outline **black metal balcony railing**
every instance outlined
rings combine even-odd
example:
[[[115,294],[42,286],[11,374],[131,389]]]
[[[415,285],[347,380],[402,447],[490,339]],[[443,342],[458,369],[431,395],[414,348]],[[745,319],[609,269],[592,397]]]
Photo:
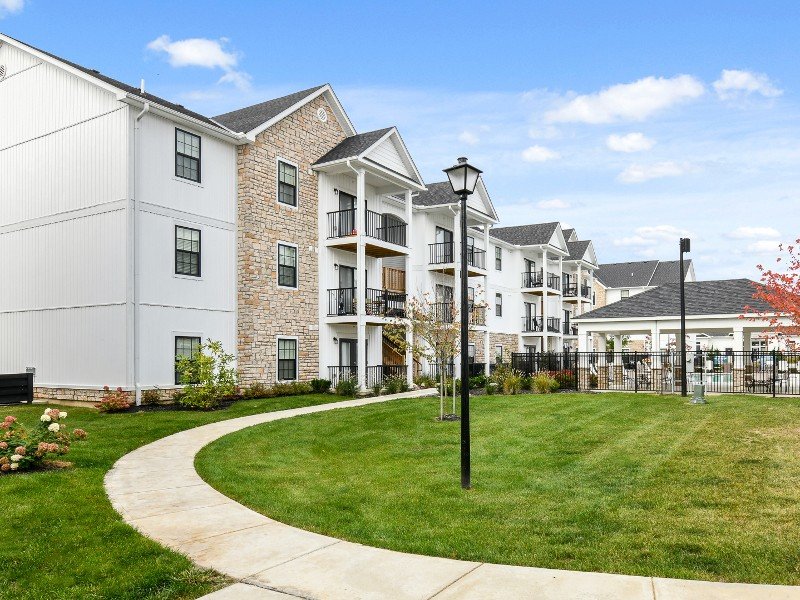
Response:
[[[547,279],[547,284],[548,288],[555,290],[560,290],[560,279],[558,275],[553,273],[548,272]]]
[[[538,271],[534,272],[522,272],[522,288],[535,288],[542,287],[543,283],[542,271]]]
[[[554,333],[560,333],[561,329],[561,325],[560,324],[561,320],[559,318],[549,317],[547,319],[547,331]]]
[[[454,242],[440,242],[438,243],[429,244],[429,263],[434,265],[454,263],[460,261],[460,257],[455,256]],[[467,250],[467,259],[468,265],[485,270],[486,251],[468,245]]]
[[[431,304],[434,317],[438,322],[451,323],[457,318],[457,306],[451,301],[446,302],[439,302]],[[468,309],[470,325],[477,326],[485,326],[486,322],[486,308],[483,306],[478,306],[471,304]]]
[[[539,332],[543,331],[543,322],[542,317],[538,317],[532,316],[528,317],[523,315],[522,320],[522,332]]]
[[[474,326],[486,326],[486,308],[483,306],[477,306],[473,305],[469,307],[470,324]]]
[[[405,378],[407,371],[406,365],[394,365],[385,364],[379,365],[366,366],[366,383],[367,387],[371,387],[390,378]],[[358,373],[357,367],[353,365],[347,366],[328,366],[329,379],[334,387],[340,381],[344,379],[357,379]]]
[[[365,229],[364,234],[368,237],[380,240],[401,246],[406,246],[406,240],[407,224],[399,220],[370,210],[365,210]],[[348,237],[357,235],[357,218],[356,209],[347,209],[328,213],[328,239]]]
[[[370,316],[376,316],[404,318],[406,313],[406,294],[371,288],[367,288],[365,295],[365,313]],[[358,305],[356,288],[328,289],[328,316],[345,316],[358,314]]]
[[[587,299],[591,298],[591,288],[587,285],[582,285],[581,288],[580,294],[582,298],[587,298]]]
[[[564,286],[563,293],[565,297],[578,297],[578,287],[576,283],[565,283]]]
[[[563,325],[562,333],[565,335],[574,336],[578,336],[578,329],[577,325],[572,325],[566,321]]]

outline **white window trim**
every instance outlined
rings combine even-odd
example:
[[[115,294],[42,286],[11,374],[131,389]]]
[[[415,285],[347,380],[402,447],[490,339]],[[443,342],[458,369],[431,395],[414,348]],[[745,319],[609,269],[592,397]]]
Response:
[[[278,335],[275,339],[276,358],[275,367],[276,367],[275,378],[276,382],[285,382],[300,381],[299,364],[300,345],[298,336],[284,335]],[[296,355],[295,359],[296,369],[296,379],[279,379],[279,340],[294,340],[296,343]]]
[[[206,239],[206,231],[202,224],[173,219],[172,232],[172,274],[174,279],[188,280],[198,282],[204,280],[204,276],[205,270],[202,266],[204,265],[204,246]],[[200,259],[201,263],[201,275],[199,276],[186,275],[175,273],[175,262],[176,242],[175,235],[176,227],[182,227],[200,231],[201,235]]]
[[[173,128],[173,153],[172,180],[200,188],[204,188],[204,179],[203,160],[204,150],[203,152],[204,137],[200,132],[187,128],[175,126]],[[201,139],[201,149],[200,156],[198,160],[199,168],[201,176],[201,182],[196,182],[189,179],[180,177],[175,174],[175,162],[177,154],[177,144],[176,131],[179,129],[196,136]]]
[[[176,343],[176,337],[184,337],[199,338],[201,346],[206,338],[202,332],[178,331],[172,330],[172,336],[170,339],[171,343],[171,352],[173,352],[172,359],[172,372],[174,375],[175,369],[176,355],[174,354]],[[183,388],[185,385],[174,383],[174,376],[169,379],[172,381],[171,385],[175,388]],[[156,386],[160,388],[164,386]]]
[[[300,269],[300,263],[301,265],[299,246],[294,243],[282,241],[278,240],[275,245],[276,273],[276,278],[275,282],[278,289],[293,291],[299,291],[300,285],[300,278],[301,274]],[[279,246],[281,245],[295,248],[297,261],[296,273],[297,285],[296,287],[281,285],[279,282]]]
[[[275,171],[276,178],[275,197],[277,205],[283,208],[294,210],[299,210],[300,206],[300,179],[301,171],[298,163],[280,156],[276,156],[275,163]],[[280,191],[279,166],[281,162],[295,167],[297,175],[296,184],[296,206],[283,203],[280,200]]]

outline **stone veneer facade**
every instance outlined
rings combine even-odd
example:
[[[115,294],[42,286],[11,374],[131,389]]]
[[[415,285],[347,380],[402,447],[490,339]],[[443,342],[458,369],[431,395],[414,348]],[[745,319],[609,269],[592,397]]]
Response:
[[[503,363],[510,364],[511,360],[511,354],[518,351],[519,336],[515,334],[503,333],[498,333],[492,332],[490,335],[490,346],[491,358],[490,362],[495,363],[495,346],[502,343],[503,349]]]
[[[319,358],[318,247],[319,237],[318,175],[310,170],[313,163],[347,136],[322,95],[258,135],[254,144],[240,146],[238,153],[238,216],[237,251],[238,317],[237,328],[239,377],[243,386],[258,382],[271,384],[277,381],[277,340],[279,336],[296,337],[298,341],[298,378],[307,380],[318,376]],[[277,245],[279,241],[298,245],[298,290],[279,288],[277,284]],[[277,203],[277,161],[278,157],[298,166],[298,208],[293,208]],[[324,123],[317,116],[317,111],[322,106],[329,116]]]

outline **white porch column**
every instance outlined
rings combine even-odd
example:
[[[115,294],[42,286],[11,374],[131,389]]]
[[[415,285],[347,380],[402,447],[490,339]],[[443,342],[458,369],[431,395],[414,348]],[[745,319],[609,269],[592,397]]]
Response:
[[[455,304],[454,311],[460,320],[461,294],[461,275],[460,268],[461,254],[460,203],[459,209],[455,211],[453,222],[453,251],[454,279],[453,300]],[[454,378],[461,378],[461,361],[459,355],[453,359],[454,364],[453,368]]]
[[[484,374],[488,377],[490,374],[491,354],[490,345],[490,335],[488,328],[483,332],[484,354]]]
[[[357,172],[356,201],[357,256],[356,279],[357,332],[357,374],[358,384],[361,389],[367,389],[366,371],[367,365],[366,306],[366,283],[365,271],[366,267],[365,246],[366,202],[365,177],[365,171],[361,169]]]
[[[744,327],[740,325],[733,327],[733,349],[736,351],[746,351],[750,348],[745,348],[744,343]]]
[[[414,367],[414,363],[412,347],[414,342],[412,327],[408,325],[405,332],[406,348],[405,356],[406,366],[406,376],[408,385],[413,387]]]
[[[406,232],[406,243],[410,251],[413,247],[413,232],[412,223],[413,215],[412,210],[413,202],[411,189],[404,192],[406,223],[407,223]],[[413,342],[413,334],[410,324],[406,329],[406,340],[407,348],[405,358],[407,370],[406,376],[409,386],[413,385],[414,368],[414,364],[412,348]],[[411,258],[411,252],[405,256],[404,262],[405,276],[405,289],[403,290],[406,295],[406,304],[408,301],[409,287],[411,280],[412,265]]]
[[[621,354],[623,346],[622,343],[623,338],[622,334],[614,334],[614,364],[622,364],[622,359]]]
[[[581,294],[582,276],[582,270],[580,265],[578,263],[576,271],[577,300],[575,311],[575,316],[580,315],[584,313],[583,306],[583,300]]]
[[[751,350],[752,338],[751,340],[752,335],[751,331],[744,331],[743,336],[743,350],[748,352]]]
[[[660,355],[659,353],[661,349],[660,334],[660,330],[658,322],[656,320],[651,327],[651,341],[652,363],[652,367],[660,367]]]
[[[548,302],[547,281],[548,267],[547,252],[543,250],[542,255],[542,311],[541,315],[542,321],[542,351],[549,351],[549,335],[547,326],[548,312]]]
[[[592,349],[590,347],[591,333],[587,331],[582,331],[579,325],[578,347],[579,353],[588,352]]]

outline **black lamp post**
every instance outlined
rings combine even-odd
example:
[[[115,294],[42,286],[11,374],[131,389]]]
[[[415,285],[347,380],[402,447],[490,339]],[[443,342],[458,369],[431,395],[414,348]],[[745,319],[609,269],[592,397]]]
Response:
[[[680,348],[682,365],[681,372],[681,395],[687,397],[687,372],[686,333],[685,294],[685,282],[684,253],[690,252],[690,238],[680,238],[680,301],[681,335],[681,344]]]
[[[460,256],[461,262],[460,271],[461,275],[460,288],[460,326],[461,384],[461,484],[463,489],[471,489],[470,454],[469,390],[465,377],[469,370],[468,347],[468,330],[469,326],[468,303],[468,272],[467,249],[467,197],[474,192],[479,176],[482,171],[470,165],[465,157],[460,157],[456,165],[444,170],[448,177],[454,193],[460,196],[460,217],[461,241]]]

